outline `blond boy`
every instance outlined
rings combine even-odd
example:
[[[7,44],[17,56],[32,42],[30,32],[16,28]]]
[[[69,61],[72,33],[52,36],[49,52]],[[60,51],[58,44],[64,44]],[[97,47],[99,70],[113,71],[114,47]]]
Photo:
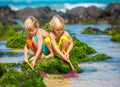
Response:
[[[41,55],[42,53],[46,55],[45,57],[47,58],[49,57],[53,57],[53,54],[52,47],[49,35],[46,31],[40,28],[39,27],[39,23],[37,19],[31,16],[30,16],[27,18],[26,19],[24,23],[25,30],[29,33],[28,34],[26,42],[24,49],[24,61],[27,62],[28,62],[28,50],[31,49],[34,53],[34,55],[32,59],[33,59],[31,65],[33,67],[34,67],[38,58],[42,56]]]
[[[68,61],[69,55],[70,52],[73,47],[73,42],[72,38],[71,38],[69,33],[68,32],[64,30],[65,24],[65,22],[63,18],[58,15],[54,16],[53,17],[49,24],[50,24],[51,28],[52,28],[52,32],[50,34],[52,44],[55,51],[61,56],[63,60]]]

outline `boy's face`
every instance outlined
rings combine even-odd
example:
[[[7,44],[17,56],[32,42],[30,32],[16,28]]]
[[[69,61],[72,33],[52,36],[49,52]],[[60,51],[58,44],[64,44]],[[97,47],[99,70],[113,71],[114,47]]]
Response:
[[[34,29],[30,29],[29,28],[28,33],[31,37],[36,35],[37,31],[37,29],[35,27]]]
[[[63,34],[64,30],[64,28],[60,28],[62,29],[54,29],[52,30],[56,33],[55,34],[59,36]]]

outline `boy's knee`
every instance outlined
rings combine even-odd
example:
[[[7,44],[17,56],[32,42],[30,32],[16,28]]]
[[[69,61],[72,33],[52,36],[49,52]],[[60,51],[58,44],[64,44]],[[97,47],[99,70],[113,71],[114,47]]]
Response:
[[[62,44],[68,44],[68,41],[64,40],[62,40]]]
[[[49,42],[46,43],[47,48],[51,47],[51,43]]]
[[[61,45],[63,49],[64,48],[67,48],[68,46],[68,42],[64,41],[63,41]]]
[[[57,45],[59,49],[60,49],[64,47],[65,48],[66,47],[67,48],[69,43],[67,43],[69,42],[64,39],[61,39]]]
[[[27,42],[27,46],[32,47],[32,39],[27,39],[26,44]]]
[[[42,52],[46,55],[50,54],[50,52],[47,46],[46,47],[46,43],[43,43],[42,46]]]
[[[68,37],[63,35],[64,36],[61,36],[59,43],[60,44],[66,43],[65,44],[69,42],[69,41]]]
[[[50,37],[48,37],[44,39],[44,41],[46,44],[51,46],[52,43]]]

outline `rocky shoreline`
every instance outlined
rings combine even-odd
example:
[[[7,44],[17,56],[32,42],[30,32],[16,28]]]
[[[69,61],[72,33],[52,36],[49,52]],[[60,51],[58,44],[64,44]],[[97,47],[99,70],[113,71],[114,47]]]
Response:
[[[20,19],[18,20],[24,21],[26,17],[30,16],[31,15],[35,17],[39,20],[41,24],[45,24],[47,22],[51,19],[53,15],[59,14],[60,15],[65,19],[66,23],[76,23],[91,24],[91,23],[94,24],[120,24],[120,3],[110,3],[104,10],[99,8],[95,6],[91,6],[87,8],[83,7],[77,7],[70,10],[68,10],[64,13],[62,12],[58,12],[54,10],[53,10],[49,7],[45,6],[47,7],[41,7],[33,8],[29,7],[16,11],[12,10],[9,6],[0,7],[0,22],[6,25],[10,25],[16,23],[12,20],[16,19]]]

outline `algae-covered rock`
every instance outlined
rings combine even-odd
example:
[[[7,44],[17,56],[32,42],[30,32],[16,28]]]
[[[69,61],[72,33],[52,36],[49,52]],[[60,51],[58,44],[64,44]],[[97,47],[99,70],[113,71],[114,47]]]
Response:
[[[110,58],[111,57],[105,54],[98,54],[94,55],[94,56],[89,58],[85,58],[80,61],[84,62],[93,62],[98,61],[105,60]]]
[[[10,56],[14,56],[17,55],[17,52],[6,52],[6,54]]]
[[[82,31],[82,34],[101,34],[102,32],[102,31],[96,28],[89,27],[85,29]]]
[[[26,40],[26,36],[24,36],[22,35],[22,31],[17,33],[16,34],[7,40],[6,46],[12,48],[24,48],[24,47]]]
[[[1,77],[6,71],[6,69],[2,67],[1,63],[0,66],[0,79]]]
[[[113,35],[118,34],[116,33],[120,33],[120,31],[118,27],[114,26],[113,26],[109,28],[107,28],[104,30],[103,31],[104,34]]]
[[[15,70],[11,70],[7,72],[0,78],[0,87],[46,87],[44,83],[43,82],[43,77],[38,73],[31,70],[23,71],[24,72],[19,72]]]
[[[4,55],[13,56],[17,55],[17,52],[14,52],[11,51],[7,52],[0,52],[0,57]]]
[[[64,61],[60,58],[51,58],[45,59],[47,58],[40,58],[42,59],[38,60],[36,66],[35,65],[34,69],[39,72],[42,71],[46,72],[47,73],[53,74],[66,73],[72,70],[69,64],[70,63],[68,63]],[[77,71],[78,73],[82,72],[81,68],[78,67],[78,63],[74,62],[76,61],[71,61],[73,65]],[[22,66],[22,70],[25,70],[30,69],[29,65],[27,63],[23,63]]]
[[[120,34],[119,33],[114,35],[113,35],[111,39],[111,40],[116,42],[120,42]]]
[[[16,63],[0,63],[0,64],[2,67],[2,68],[6,69],[10,68],[21,65],[22,64]]]
[[[5,53],[0,51],[0,57],[4,55]]]
[[[20,26],[19,24],[14,24],[9,26],[3,25],[1,22],[0,25],[0,40],[6,40],[12,36],[18,31],[19,31],[21,27]]]
[[[81,51],[83,50],[80,50],[80,47],[76,46],[74,46],[70,53],[70,57],[73,58],[77,57],[75,58],[81,58],[81,59],[86,57],[88,55]]]
[[[118,25],[115,25],[111,26],[111,27],[104,30],[103,32],[106,34],[108,34],[112,36],[111,41],[120,42],[120,26]]]

